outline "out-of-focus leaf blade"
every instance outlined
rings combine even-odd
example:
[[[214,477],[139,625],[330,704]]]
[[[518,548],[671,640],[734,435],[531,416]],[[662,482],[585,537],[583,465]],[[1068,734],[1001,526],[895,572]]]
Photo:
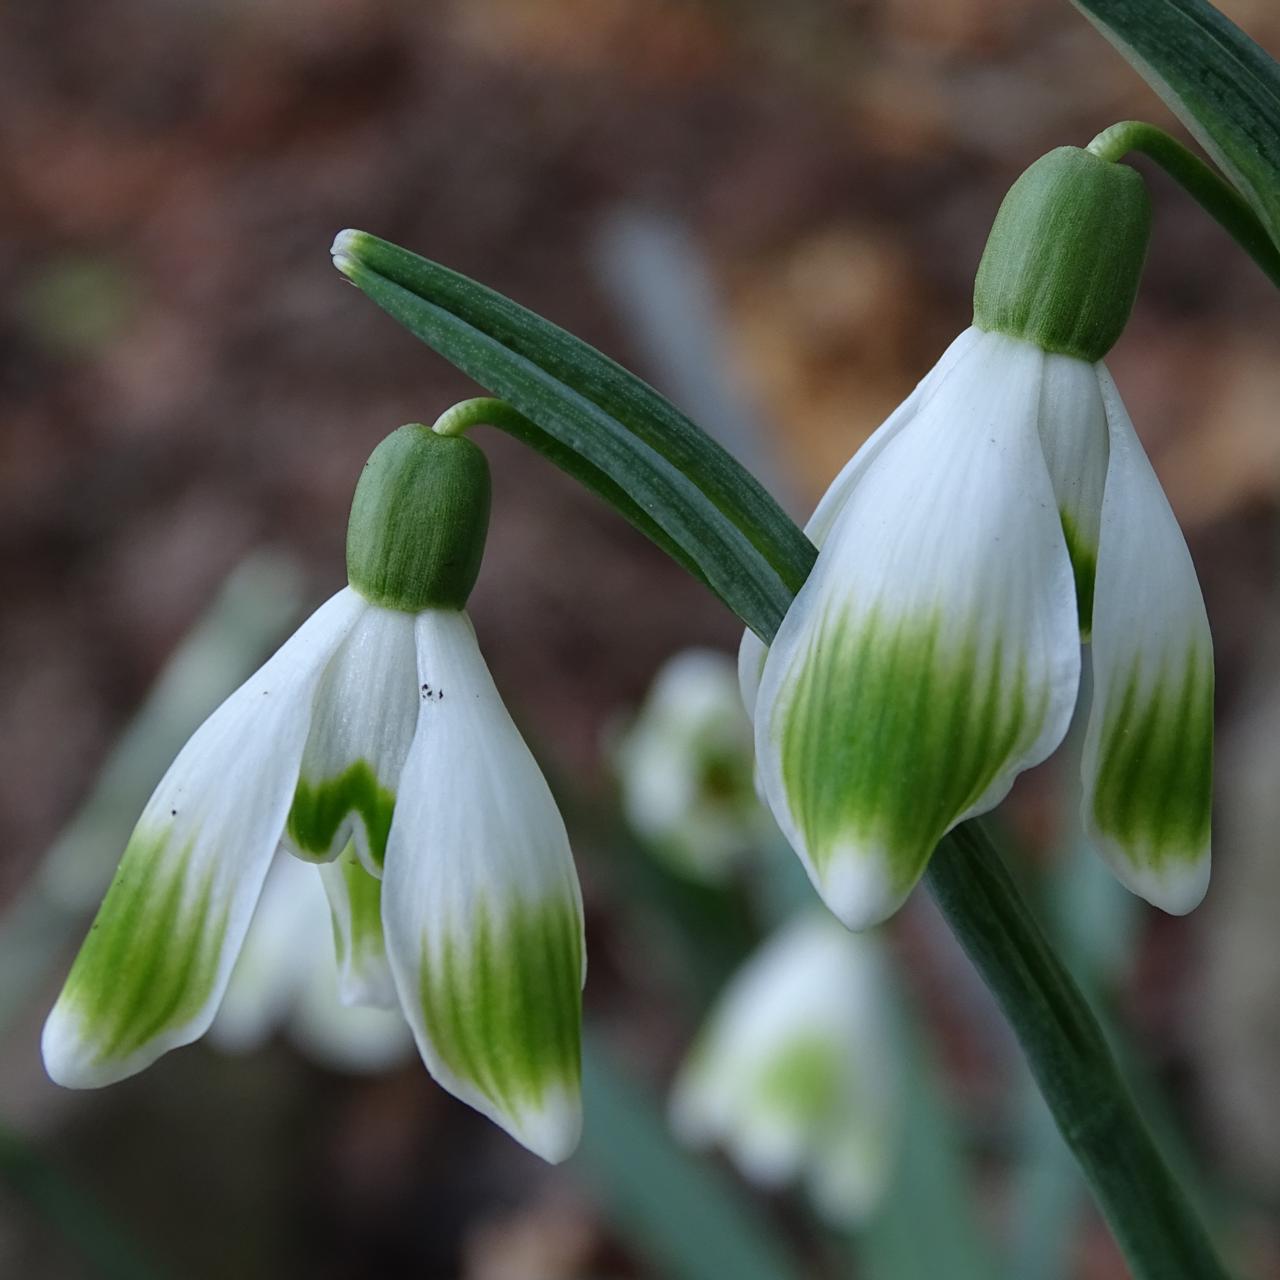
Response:
[[[678,1146],[667,1132],[659,1106],[635,1080],[631,1080],[597,1037],[589,1036],[584,1043],[583,1084],[585,1119],[582,1146],[572,1165],[585,1175],[586,1185],[607,1202],[616,1225],[664,1278],[678,1280],[800,1280],[800,1271],[754,1207],[737,1195],[729,1181]]]
[[[601,472],[630,494],[633,503],[685,553],[700,577],[753,629],[771,635],[812,564],[815,550],[756,480],[657,392],[579,339],[497,293],[457,273],[363,232],[344,232],[335,246],[336,265],[367,295],[414,334],[536,424],[561,447],[544,453],[594,488]],[[574,460],[583,460],[585,475],[578,475]]]
[[[858,1254],[869,1280],[911,1280],[915,1277],[944,1276],[949,1280],[993,1280],[1003,1272],[979,1228],[957,1126],[939,1087],[935,1064],[905,993],[899,992],[889,1005],[894,1020],[893,1033],[899,1070],[901,1118],[896,1173],[882,1204],[859,1241]]]
[[[1273,240],[1280,246],[1280,67],[1266,51],[1205,0],[1072,0],[1088,19],[1107,37],[1173,110],[1240,190],[1266,226]]]

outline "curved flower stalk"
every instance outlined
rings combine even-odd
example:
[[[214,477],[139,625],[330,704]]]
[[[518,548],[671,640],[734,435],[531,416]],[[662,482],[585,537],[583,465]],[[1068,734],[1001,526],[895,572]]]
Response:
[[[1086,829],[1121,882],[1167,912],[1184,913],[1200,902],[1208,882],[1213,676],[1211,636],[1186,544],[1101,358],[1120,333],[1132,302],[1146,241],[1148,211],[1136,172],[1066,147],[1038,161],[1011,190],[993,229],[975,291],[975,319],[903,406],[865,443],[832,485],[809,523],[819,559],[767,652],[750,636],[740,655],[744,699],[754,712],[760,778],[773,813],[831,909],[851,928],[870,926],[894,912],[916,882],[938,840],[960,821],[988,811],[1006,795],[1018,773],[1046,758],[1062,740],[1077,697],[1081,639],[1092,639],[1095,686],[1083,762]]]
[[[565,1158],[580,1131],[580,1004],[585,965],[581,900],[565,828],[545,780],[500,700],[463,607],[478,572],[488,517],[488,472],[482,453],[468,441],[409,425],[392,434],[372,455],[358,486],[347,540],[349,586],[332,598],[197,731],[156,788],[43,1032],[45,1066],[56,1083],[87,1088],[120,1080],[207,1031],[223,996],[277,847],[321,864],[341,947],[341,983],[346,1000],[399,1004],[427,1067],[439,1082],[549,1161]]]
[[[819,1211],[836,1224],[853,1226],[865,1220],[880,1201],[892,1172],[898,1105],[878,941],[869,935],[853,936],[821,910],[803,913],[775,933],[729,982],[675,1084],[671,1104],[672,1124],[685,1140],[695,1145],[722,1144],[746,1177],[769,1188],[802,1180]]]
[[[773,827],[753,788],[753,749],[751,724],[743,713],[732,659],[720,651],[697,648],[676,653],[658,672],[636,718],[617,739],[615,758],[624,813],[632,829],[675,870],[694,879],[722,883],[735,865]]]
[[[284,852],[277,854],[268,873],[256,910],[209,1033],[210,1042],[226,1053],[246,1053],[259,1048],[280,1028],[299,1049],[322,1065],[348,1072],[379,1072],[399,1065],[415,1050],[409,1028],[397,1006],[383,1007],[354,1002],[343,971],[351,952],[345,946],[342,969],[335,953],[335,936],[343,936],[316,870]],[[380,915],[374,916],[362,950],[371,953],[373,931],[381,943]],[[368,881],[375,900],[380,884],[352,862]],[[381,969],[386,970],[385,950],[381,953]]]

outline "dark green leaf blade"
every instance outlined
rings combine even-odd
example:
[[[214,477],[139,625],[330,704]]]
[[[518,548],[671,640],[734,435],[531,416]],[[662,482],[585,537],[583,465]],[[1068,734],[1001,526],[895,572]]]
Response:
[[[1240,190],[1266,226],[1274,242],[1280,246],[1280,66],[1254,40],[1204,0],[1072,0],[1088,19],[1108,38],[1178,116]]]
[[[335,243],[336,261],[345,274],[411,331],[583,458],[603,449],[630,453],[637,461],[637,479],[644,470],[660,476],[663,491],[677,492],[688,517],[703,527],[709,544],[746,548],[767,567],[765,579],[777,579],[784,590],[775,600],[783,610],[806,576],[815,555],[812,545],[753,476],[654,389],[581,340],[476,281],[364,232],[344,232]],[[713,565],[697,559],[702,575],[742,618],[746,616],[720,583],[735,556],[715,556]],[[665,504],[647,501],[627,480],[627,488],[656,517]],[[620,474],[601,458],[591,458],[593,465],[611,476]],[[741,581],[738,591],[756,589]]]

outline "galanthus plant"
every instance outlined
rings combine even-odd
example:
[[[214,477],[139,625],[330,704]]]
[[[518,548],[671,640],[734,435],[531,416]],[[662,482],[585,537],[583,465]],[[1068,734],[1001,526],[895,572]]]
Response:
[[[333,244],[334,266],[387,312],[493,394],[455,407],[435,425],[402,429],[376,452],[357,490],[348,553],[349,583],[197,733],[155,792],[44,1032],[48,1071],[66,1084],[108,1084],[201,1034],[212,1018],[277,846],[318,862],[354,855],[327,879],[348,937],[347,994],[374,1000],[393,992],[436,1079],[551,1160],[564,1156],[577,1137],[582,914],[565,831],[543,780],[494,691],[463,609],[478,566],[489,499],[481,454],[459,434],[482,422],[500,428],[553,461],[612,506],[724,602],[751,632],[741,658],[764,794],[816,886],[844,923],[863,927],[892,913],[921,876],[1015,1029],[1038,1084],[1136,1275],[1149,1280],[1213,1280],[1226,1274],[1207,1232],[1149,1135],[1099,1025],[978,819],[1060,741],[1078,692],[1081,638],[1089,638],[1095,679],[1084,762],[1086,828],[1126,885],[1172,913],[1189,911],[1205,892],[1209,863],[1213,674],[1210,632],[1189,553],[1102,360],[1123,331],[1138,288],[1150,221],[1143,179],[1120,161],[1136,149],[1162,166],[1280,284],[1280,68],[1203,0],[1075,0],[1194,130],[1222,173],[1155,128],[1129,121],[1033,164],[1002,206],[977,275],[971,326],[833,483],[804,534],[755,479],[658,393],[564,330],[465,277],[364,232],[343,231]],[[365,922],[378,880],[389,985]]]
[[[748,631],[739,657],[745,696],[754,713],[760,778],[775,815],[827,903],[852,928],[878,923],[900,906],[946,831],[1001,802],[1020,771],[1043,760],[1061,742],[1075,707],[1082,639],[1091,639],[1095,684],[1083,759],[1085,828],[1122,883],[1169,912],[1184,914],[1204,897],[1209,874],[1213,688],[1212,640],[1196,576],[1185,542],[1102,359],[1122,331],[1136,291],[1150,223],[1146,192],[1136,170],[1064,147],[1039,160],[1014,184],[996,220],[975,286],[974,323],[836,477],[806,528],[820,549],[816,564],[768,650]]]
[[[108,1084],[140,1071],[167,1051],[201,1037],[215,1017],[278,845],[304,860],[331,864],[324,874],[343,951],[343,990],[347,1000],[400,1006],[431,1075],[545,1159],[562,1160],[578,1142],[580,1000],[585,968],[581,899],[565,827],[545,781],[494,687],[464,608],[480,567],[489,509],[489,469],[472,443],[411,424],[388,437],[369,458],[356,490],[347,542],[348,585],[321,607],[266,665],[216,711],[181,752],[147,804],[43,1033],[43,1059],[53,1080],[76,1088]]]
[[[819,1211],[832,1222],[848,1227],[864,1222],[877,1206],[891,1176],[898,1101],[879,942],[874,934],[850,935],[826,912],[810,909],[785,924],[752,955],[723,992],[676,1080],[670,1104],[676,1132],[694,1144],[722,1143],[746,1176],[770,1188],[802,1179]]]

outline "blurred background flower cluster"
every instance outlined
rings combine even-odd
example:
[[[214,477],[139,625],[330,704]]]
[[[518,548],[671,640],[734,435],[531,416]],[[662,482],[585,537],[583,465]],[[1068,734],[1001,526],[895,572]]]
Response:
[[[761,1275],[831,1276],[1008,1275],[1104,1280],[1126,1273],[1030,1090],[1005,1024],[921,891],[883,934],[821,962],[847,967],[848,1006],[814,1018],[760,969],[769,952],[831,949],[802,876],[755,805],[731,658],[740,630],[705,591],[593,499],[508,439],[479,432],[494,469],[493,530],[471,609],[497,680],[562,799],[584,882],[589,941],[586,1141],[575,1160],[551,1170],[430,1083],[394,1026],[337,1028],[323,1008],[334,980],[301,903],[286,900],[293,980],[228,1004],[218,1035],[103,1093],[65,1094],[42,1076],[37,1030],[140,804],[187,732],[311,606],[342,584],[346,513],[359,466],[399,422],[427,420],[475,389],[341,282],[327,260],[334,231],[357,225],[474,275],[595,343],[655,383],[753,468],[797,517],[970,317],[972,274],[1002,192],[1035,156],[1133,115],[1167,125],[1165,109],[1064,0],[445,0],[49,1],[0,8],[0,811],[0,1272],[24,1276],[453,1277],[474,1280],[727,1276],[748,1224]],[[1026,776],[1002,813],[1020,871],[1081,977],[1123,1030],[1123,1054],[1240,1265],[1280,1274],[1280,948],[1275,944],[1280,808],[1280,449],[1276,301],[1264,277],[1160,174],[1150,174],[1157,222],[1134,322],[1109,360],[1193,549],[1215,631],[1220,689],[1216,875],[1205,906],[1185,921],[1159,917],[1100,879],[1071,825],[1073,780],[1063,760]],[[696,1101],[745,984],[789,1016],[746,1037],[709,1109]],[[1265,46],[1280,51],[1280,16],[1267,0],[1224,0],[1221,7]]]

